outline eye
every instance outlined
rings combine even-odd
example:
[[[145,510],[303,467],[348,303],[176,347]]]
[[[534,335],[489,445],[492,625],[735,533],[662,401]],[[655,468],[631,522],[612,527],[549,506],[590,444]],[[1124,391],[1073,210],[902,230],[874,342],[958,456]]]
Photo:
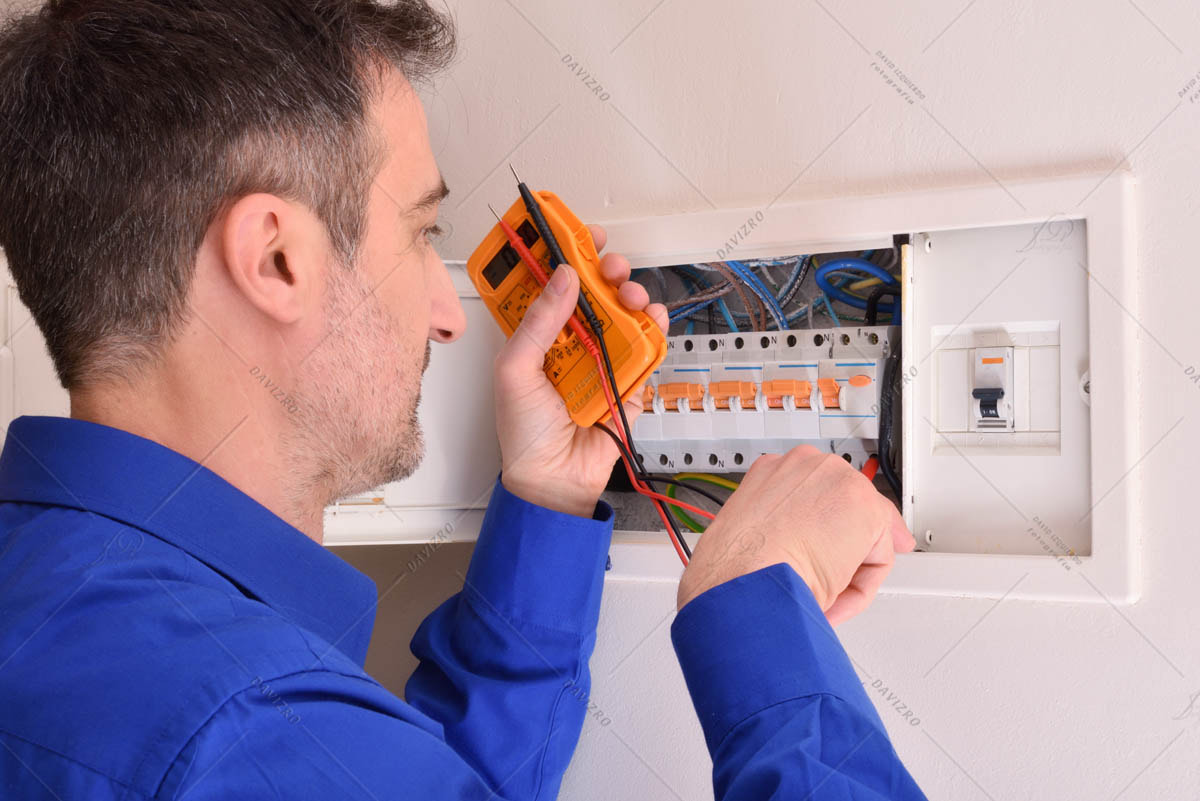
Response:
[[[443,227],[437,224],[433,224],[422,229],[422,235],[426,242],[433,243],[439,240],[445,233]]]

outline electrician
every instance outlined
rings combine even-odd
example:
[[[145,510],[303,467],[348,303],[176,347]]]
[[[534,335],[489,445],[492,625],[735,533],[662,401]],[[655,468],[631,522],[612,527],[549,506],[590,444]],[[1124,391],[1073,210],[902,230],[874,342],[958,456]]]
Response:
[[[455,41],[449,21],[420,0],[382,6],[366,0],[54,0],[7,25],[0,41],[0,245],[70,397],[70,418],[20,417],[9,426],[0,463],[0,781],[6,799],[553,798],[583,724],[613,510],[598,500],[618,452],[602,434],[574,426],[541,369],[545,352],[575,306],[578,276],[561,268],[494,363],[501,464],[463,589],[424,620],[411,645],[420,662],[401,700],[363,671],[377,600],[373,582],[322,547],[322,509],[335,499],[408,476],[422,457],[416,404],[432,341],[447,346],[463,334],[465,315],[432,242],[445,190],[413,83],[445,65]],[[723,798],[919,798],[830,626],[865,609],[898,552],[914,545],[893,507],[841,459],[802,448],[759,459],[699,543],[679,586],[673,641],[713,759],[716,796]],[[627,306],[666,323],[619,256],[607,255],[603,268]]]

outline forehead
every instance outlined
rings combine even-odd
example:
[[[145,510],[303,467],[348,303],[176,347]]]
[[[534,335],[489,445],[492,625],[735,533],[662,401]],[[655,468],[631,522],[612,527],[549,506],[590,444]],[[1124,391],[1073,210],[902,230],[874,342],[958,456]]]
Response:
[[[371,115],[384,142],[385,154],[379,175],[379,180],[389,195],[403,208],[408,208],[442,181],[431,147],[423,105],[410,83],[397,70],[392,70],[385,79],[381,89],[373,101]]]

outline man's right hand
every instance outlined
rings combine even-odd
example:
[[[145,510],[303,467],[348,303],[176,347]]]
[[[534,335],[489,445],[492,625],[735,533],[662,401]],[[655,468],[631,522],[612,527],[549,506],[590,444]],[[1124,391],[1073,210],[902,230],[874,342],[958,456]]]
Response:
[[[733,579],[781,562],[791,565],[808,586],[830,622],[836,625],[867,608],[894,562],[894,552],[910,552],[916,544],[893,504],[877,492],[869,480],[840,457],[802,444],[783,455],[767,454],[756,459],[739,487],[705,531],[679,584],[678,609],[706,590]]]

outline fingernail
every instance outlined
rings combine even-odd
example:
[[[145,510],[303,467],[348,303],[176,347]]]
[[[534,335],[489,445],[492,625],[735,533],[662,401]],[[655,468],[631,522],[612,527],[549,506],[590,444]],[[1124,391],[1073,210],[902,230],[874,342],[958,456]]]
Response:
[[[556,268],[551,278],[546,285],[545,289],[553,295],[558,296],[563,294],[569,284],[569,276],[570,266],[564,264]]]

